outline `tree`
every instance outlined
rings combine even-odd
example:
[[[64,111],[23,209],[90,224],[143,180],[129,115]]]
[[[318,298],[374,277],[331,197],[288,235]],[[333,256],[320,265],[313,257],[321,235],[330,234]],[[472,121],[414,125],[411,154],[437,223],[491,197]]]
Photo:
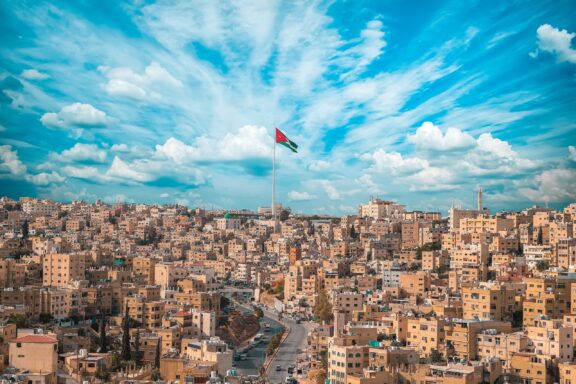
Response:
[[[230,306],[230,302],[231,303],[229,298],[223,295],[220,298],[220,308],[222,308],[222,309]]]
[[[154,359],[154,367],[155,369],[159,369],[160,368],[161,352],[161,339],[160,337],[156,346],[155,358]]]
[[[130,340],[130,336],[129,332],[130,328],[130,319],[129,314],[128,305],[126,305],[124,317],[122,327],[123,331],[122,340],[122,344],[121,357],[123,361],[127,361],[131,360]]]
[[[543,233],[541,225],[538,230],[537,239],[537,241],[536,241],[538,245],[542,245],[543,243]]]
[[[111,364],[111,368],[113,371],[117,371],[121,366],[121,361],[120,356],[117,351],[113,351],[112,353],[111,360],[112,360]]]
[[[324,349],[320,351],[319,356],[320,354],[320,359],[322,366],[325,370],[328,368],[328,350],[326,349]]]
[[[315,234],[315,226],[311,223],[309,223],[308,231],[307,232],[309,236],[314,236]]]
[[[281,332],[272,336],[267,346],[266,351],[266,355],[270,356],[271,355],[273,354],[275,350],[279,347],[284,331]]]
[[[354,225],[352,225],[350,229],[350,238],[354,240],[358,238],[358,234],[357,233]]]
[[[445,361],[443,356],[441,352],[440,353],[437,349],[433,349],[431,350],[430,359],[432,363],[438,363],[443,362]]]
[[[23,224],[22,227],[22,239],[25,240],[28,238],[29,234],[29,224],[27,219],[26,219]]]
[[[316,319],[319,323],[332,321],[333,316],[332,309],[332,305],[325,291],[321,290],[319,293],[318,300],[315,310]]]
[[[259,319],[264,317],[264,314],[262,309],[258,307],[257,306],[254,310],[254,311],[256,315]]]
[[[446,273],[449,269],[450,268],[446,265],[441,265],[439,266],[433,270],[433,272],[439,274],[437,275],[442,275]],[[488,271],[491,272],[495,272],[493,271]]]
[[[413,272],[420,270],[421,265],[417,263],[411,263],[408,267],[408,271]]]
[[[546,260],[540,260],[536,265],[537,270],[541,272],[549,269],[550,265],[550,263]]]
[[[12,323],[16,324],[17,328],[29,328],[31,325],[30,319],[25,315],[17,313],[9,315],[9,322]]]
[[[160,372],[158,368],[154,368],[151,372],[151,376],[152,380],[157,381],[159,381],[161,378]]]
[[[221,315],[223,316],[219,316],[217,320],[217,327],[225,327],[229,325],[229,319],[228,315]]]
[[[110,382],[110,374],[106,368],[107,367],[101,367],[99,366],[95,373],[95,377],[103,382]]]
[[[497,276],[497,272],[494,270],[489,270],[487,273],[487,280],[495,280]]]
[[[38,319],[40,323],[45,324],[50,323],[54,318],[54,316],[50,313],[42,313],[39,315],[39,319]]]
[[[285,221],[289,218],[290,212],[287,210],[283,210],[280,212],[279,219],[281,221]]]
[[[108,352],[107,339],[106,332],[105,315],[103,311],[101,311],[101,315],[99,327],[99,337],[100,353],[106,353]]]
[[[134,351],[134,361],[137,367],[141,366],[141,360],[140,341],[140,332],[138,329],[135,336]]]
[[[438,250],[442,249],[440,244],[431,242],[432,243],[426,243],[421,246],[416,248],[416,258],[417,260],[421,260],[423,251],[431,251]]]
[[[523,323],[523,311],[521,310],[517,310],[512,313],[512,326],[515,327],[521,327]]]

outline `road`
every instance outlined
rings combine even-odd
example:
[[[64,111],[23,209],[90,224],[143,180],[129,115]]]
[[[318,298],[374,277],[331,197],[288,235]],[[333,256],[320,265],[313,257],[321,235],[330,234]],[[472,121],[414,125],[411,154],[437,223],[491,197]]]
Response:
[[[270,324],[270,330],[266,333],[263,328],[259,331],[265,336],[266,340],[261,342],[257,346],[250,349],[247,353],[247,359],[245,360],[236,362],[237,373],[242,376],[255,375],[260,375],[260,368],[265,360],[265,351],[271,337],[276,334],[281,332],[285,327],[271,316],[278,317],[270,312],[265,311],[263,320],[260,324],[266,323]],[[239,310],[245,313],[253,313],[253,310],[248,303],[241,303],[234,299],[234,302]],[[232,288],[223,293],[226,295],[238,291]],[[238,352],[243,349],[244,348],[238,348]]]
[[[306,350],[307,343],[306,338],[309,332],[314,326],[314,324],[307,322],[298,324],[294,321],[290,319],[286,319],[284,322],[289,326],[291,330],[289,335],[279,348],[278,352],[271,363],[267,372],[268,379],[271,384],[285,383],[285,379],[288,375],[287,370],[287,366],[292,365],[297,366],[298,357],[303,358],[304,354],[298,354],[298,350]],[[277,365],[281,365],[282,371],[276,371]]]
[[[263,329],[259,332],[265,335],[266,340],[261,342],[255,347],[254,347],[247,352],[247,359],[243,361],[237,361],[236,364],[238,374],[243,376],[252,375],[259,375],[261,367],[265,360],[265,351],[271,336],[281,332],[283,328],[283,325],[269,317],[265,316],[263,321],[270,324],[270,330],[266,333]]]
[[[288,375],[287,368],[290,365],[297,367],[298,358],[304,359],[305,354],[298,354],[298,350],[307,350],[307,339],[308,332],[316,326],[314,323],[306,322],[298,324],[294,321],[288,318],[284,318],[282,322],[289,326],[291,330],[285,341],[280,346],[278,352],[269,366],[267,373],[269,383],[274,384],[284,384],[285,379]],[[265,359],[265,350],[271,336],[282,331],[283,325],[276,320],[278,318],[277,314],[264,308],[264,321],[270,324],[271,328],[269,332],[264,333],[267,337],[266,341],[253,348],[249,351],[247,360],[237,362],[237,370],[239,375],[259,375],[259,370]],[[248,304],[242,304],[235,301],[239,309],[248,312],[253,312]],[[224,292],[225,296],[240,290],[234,288],[229,288]],[[277,364],[281,366],[281,371],[276,371]]]

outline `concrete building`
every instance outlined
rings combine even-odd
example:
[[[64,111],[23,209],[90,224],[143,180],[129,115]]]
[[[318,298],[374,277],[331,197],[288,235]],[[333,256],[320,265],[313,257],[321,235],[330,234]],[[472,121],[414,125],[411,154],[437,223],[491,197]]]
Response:
[[[72,253],[68,254],[49,254],[44,257],[43,264],[43,286],[67,287],[75,281],[83,280],[85,278],[86,264],[86,255],[82,253]]]
[[[9,359],[9,366],[28,371],[28,376],[34,376],[34,383],[47,384],[56,384],[58,340],[48,335],[37,334],[23,336],[15,339],[10,342]]]

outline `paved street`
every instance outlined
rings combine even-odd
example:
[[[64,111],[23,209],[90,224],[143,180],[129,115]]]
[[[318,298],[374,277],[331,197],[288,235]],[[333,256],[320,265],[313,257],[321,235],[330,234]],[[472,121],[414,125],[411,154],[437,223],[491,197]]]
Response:
[[[259,375],[259,371],[265,359],[265,351],[271,336],[280,332],[283,327],[280,323],[270,318],[265,316],[263,321],[270,324],[271,327],[269,332],[264,332],[263,328],[260,332],[265,335],[266,339],[247,352],[247,359],[243,361],[236,361],[237,370],[240,375]]]
[[[280,383],[284,383],[285,378],[288,376],[287,369],[288,365],[293,365],[297,368],[298,352],[299,349],[304,350],[306,349],[306,338],[309,330],[313,328],[314,324],[308,322],[299,324],[292,320],[287,319],[285,322],[290,326],[291,331],[283,344],[281,345],[279,350],[271,364],[267,372],[270,383],[275,384]],[[282,371],[276,371],[276,367],[278,365],[282,366]],[[305,354],[300,354],[301,359]]]
[[[282,344],[270,365],[267,372],[268,379],[271,384],[277,384],[284,383],[287,376],[288,376],[287,369],[289,365],[293,365],[297,368],[298,356],[302,359],[305,357],[305,353],[298,355],[298,350],[306,350],[306,338],[309,331],[315,327],[314,323],[306,322],[298,324],[293,320],[284,317],[283,322],[290,326],[291,332]],[[247,360],[236,362],[237,366],[237,370],[240,375],[259,375],[259,370],[265,359],[265,351],[271,336],[281,331],[283,325],[277,321],[278,316],[275,312],[264,309],[264,322],[269,323],[271,327],[269,332],[260,331],[266,336],[266,340],[247,352]],[[253,312],[249,304],[242,304],[235,300],[238,309],[247,312]],[[228,286],[224,294],[228,296],[234,292],[238,292],[239,290]],[[276,371],[277,364],[281,366],[281,371]]]

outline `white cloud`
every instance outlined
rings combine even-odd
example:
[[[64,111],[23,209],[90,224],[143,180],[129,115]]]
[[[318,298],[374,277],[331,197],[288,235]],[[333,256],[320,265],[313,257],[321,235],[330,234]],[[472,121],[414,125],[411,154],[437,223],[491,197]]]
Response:
[[[456,128],[448,128],[445,134],[443,134],[439,127],[430,122],[424,122],[416,131],[414,135],[408,135],[407,141],[416,145],[417,148],[426,150],[445,151],[461,150],[462,149],[469,148],[474,145],[475,141],[472,136]]]
[[[0,176],[7,176],[25,180],[36,185],[45,186],[54,183],[60,183],[66,179],[57,172],[53,171],[49,173],[29,174],[27,167],[19,158],[17,151],[12,149],[11,145],[2,145],[0,148]]]
[[[65,181],[65,177],[61,176],[58,172],[54,171],[48,173],[44,172],[34,175],[27,175],[26,180],[34,184],[42,186],[46,186],[50,185],[54,183],[60,183]]]
[[[412,157],[404,158],[399,152],[387,152],[383,149],[377,149],[374,153],[361,156],[362,159],[372,161],[374,165],[374,170],[380,172],[390,172],[394,175],[404,175],[414,173],[426,169],[429,165],[428,160],[417,157]]]
[[[362,175],[355,180],[356,183],[361,186],[362,190],[362,191],[371,193],[372,194],[376,194],[380,193],[380,189],[375,183],[371,174],[366,173]]]
[[[352,206],[342,204],[338,206],[339,211],[342,212],[346,214],[357,214],[358,210],[358,209]]]
[[[111,151],[114,152],[129,152],[130,150],[128,146],[126,144],[122,143],[120,144],[113,144],[110,148]]]
[[[311,194],[307,192],[300,192],[292,190],[288,194],[288,196],[289,200],[294,201],[309,201],[317,198],[316,197],[316,196]]]
[[[555,56],[558,62],[563,62],[576,63],[576,50],[571,47],[572,40],[576,35],[576,33],[571,33],[564,29],[561,30],[554,27],[549,24],[542,24],[537,30],[537,36],[538,50],[550,53]],[[538,55],[538,51],[531,54],[534,57]]]
[[[99,171],[97,167],[91,166],[66,166],[61,168],[61,171],[66,175],[74,178],[90,180],[95,182],[99,182],[104,181],[103,173]]]
[[[90,127],[100,127],[105,125],[108,123],[109,119],[105,112],[99,110],[89,104],[77,103],[72,104],[64,107],[57,113],[52,112],[46,113],[40,119],[45,126],[59,128],[66,128],[77,127],[81,128]]]
[[[309,170],[316,172],[324,171],[330,168],[331,164],[329,162],[322,160],[318,160],[311,162],[308,167]]]
[[[71,148],[63,151],[59,154],[52,155],[52,158],[58,161],[70,162],[70,161],[74,162],[78,161],[79,162],[86,161],[98,163],[103,163],[106,161],[107,155],[106,151],[102,149],[98,148],[98,146],[94,144],[89,144],[77,143]]]
[[[133,167],[116,156],[113,161],[112,164],[106,173],[106,176],[119,179],[123,179],[131,181],[140,182],[148,182],[154,179],[151,175],[145,172],[137,170]]]
[[[43,80],[49,78],[50,76],[35,69],[25,69],[21,74],[22,77],[27,79],[30,80]]]
[[[501,157],[510,159],[515,158],[517,154],[512,149],[511,145],[507,142],[494,137],[489,133],[485,133],[480,135],[477,141],[479,149],[486,152],[496,155],[497,157]]]
[[[0,174],[8,174],[18,176],[25,175],[27,171],[27,168],[21,160],[19,159],[17,151],[13,150],[10,145],[0,145]]]
[[[442,191],[453,190],[459,188],[456,184],[457,180],[453,172],[449,168],[429,167],[413,175],[406,177],[405,179],[410,185],[409,191]]]
[[[185,144],[179,140],[172,137],[167,139],[165,143],[156,145],[156,154],[160,155],[160,156],[169,158],[174,161],[178,163],[182,163],[194,159],[198,149],[192,146]]]
[[[324,190],[330,200],[340,200],[342,199],[340,191],[333,186],[330,182],[326,181],[325,180],[322,184]]]
[[[143,100],[148,98],[157,99],[161,97],[159,93],[169,88],[177,88],[182,87],[182,83],[171,75],[164,67],[154,62],[147,66],[142,74],[138,74],[131,69],[123,67],[115,68],[111,68],[104,66],[98,68],[110,80],[103,86],[107,93],[111,95],[126,97],[139,100]]]
[[[563,202],[576,200],[576,170],[559,168],[544,171],[535,177],[535,186],[532,188],[522,188],[518,191],[529,199],[534,202],[544,202],[548,203],[555,202]]]
[[[123,194],[115,194],[113,195],[108,195],[103,197],[102,199],[104,202],[112,204],[117,203],[123,203],[128,201],[128,198]]]
[[[379,20],[375,19],[367,23],[366,28],[362,30],[360,34],[359,43],[344,51],[342,60],[347,65],[351,65],[351,61],[355,61],[356,69],[349,72],[344,75],[348,76],[362,70],[376,59],[381,56],[387,44],[386,40],[384,39],[385,33],[383,30],[383,23]]]
[[[570,146],[568,147],[569,155],[569,159],[573,161],[576,161],[576,147],[574,146]]]
[[[242,127],[235,133],[227,133],[222,139],[217,139],[204,136],[198,138],[193,145],[188,145],[172,137],[166,140],[164,144],[156,145],[156,155],[161,158],[168,158],[178,163],[182,163],[192,161],[238,161],[247,159],[264,158],[272,157],[272,139],[265,127],[247,125]]]

